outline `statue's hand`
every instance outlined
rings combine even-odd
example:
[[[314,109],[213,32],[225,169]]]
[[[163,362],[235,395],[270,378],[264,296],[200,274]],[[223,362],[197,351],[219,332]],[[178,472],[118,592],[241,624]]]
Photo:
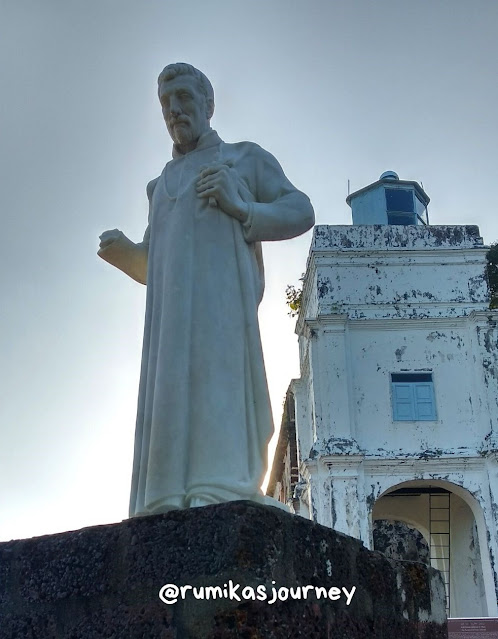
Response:
[[[102,249],[125,237],[121,230],[115,229],[105,231],[99,236],[100,242],[100,249]]]
[[[213,163],[201,169],[199,181],[197,183],[197,189],[198,197],[205,198],[209,198],[210,204],[217,204],[223,212],[233,217],[241,222],[245,222],[248,217],[248,206],[239,195],[236,172],[227,164],[219,163]]]
[[[118,229],[113,229],[104,232],[100,236],[100,247],[97,253],[98,256],[112,265],[118,268],[138,282],[144,284],[146,284],[148,255],[148,243],[143,242],[136,244],[129,239],[123,232]]]

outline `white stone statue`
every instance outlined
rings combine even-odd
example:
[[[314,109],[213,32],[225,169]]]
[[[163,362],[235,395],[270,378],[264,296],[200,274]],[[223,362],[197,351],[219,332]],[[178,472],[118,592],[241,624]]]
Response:
[[[148,184],[149,218],[143,241],[135,244],[117,229],[102,233],[98,255],[139,282],[148,285],[130,506],[130,517],[239,499],[266,501],[260,489],[267,463],[267,447],[273,428],[257,315],[264,287],[261,241],[289,239],[310,229],[315,219],[309,199],[289,182],[275,158],[253,142],[224,143],[209,124],[214,110],[214,91],[207,77],[189,64],[179,63],[167,66],[158,78],[159,97],[166,126],[173,141],[173,159],[167,163],[161,175]]]

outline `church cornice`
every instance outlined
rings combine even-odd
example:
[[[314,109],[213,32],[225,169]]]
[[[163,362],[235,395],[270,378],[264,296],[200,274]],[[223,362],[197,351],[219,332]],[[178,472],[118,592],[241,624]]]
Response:
[[[485,458],[478,454],[474,456],[446,456],[393,458],[387,459],[366,457],[363,465],[365,473],[373,475],[384,475],[387,473],[393,476],[405,476],[406,474],[415,475],[422,474],[425,476],[428,474],[440,477],[449,473],[459,473],[471,471],[482,471],[485,467]]]
[[[431,317],[401,318],[390,317],[372,318],[350,318],[347,313],[335,313],[320,315],[314,319],[303,320],[303,330],[305,326],[308,332],[313,331],[317,332],[342,331],[348,330],[352,331],[371,330],[369,329],[395,331],[408,329],[413,330],[452,329],[464,328],[472,324],[482,324],[488,326],[492,313],[495,317],[494,321],[498,321],[498,312],[473,312],[467,315],[454,317]],[[307,337],[314,337],[310,333]]]

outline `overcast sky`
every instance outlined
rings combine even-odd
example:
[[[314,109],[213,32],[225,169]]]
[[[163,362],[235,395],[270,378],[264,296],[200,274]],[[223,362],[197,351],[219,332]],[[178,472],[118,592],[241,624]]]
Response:
[[[186,60],[206,73],[215,87],[216,109],[212,124],[226,142],[252,140],[277,156],[291,182],[310,196],[320,224],[349,224],[352,218],[345,202],[348,178],[354,191],[374,181],[388,168],[404,179],[420,181],[431,199],[430,214],[432,224],[478,224],[486,244],[498,239],[497,191],[498,3],[494,0],[180,0],[0,0],[0,213],[2,222],[0,337],[0,540],[51,533],[127,518],[146,289],[95,256],[100,232],[117,226],[135,241],[141,240],[147,217],[146,185],[171,157],[171,146],[156,97],[156,77],[167,63]],[[311,232],[298,239],[264,246],[268,288],[259,314],[275,423],[280,423],[282,401],[290,379],[299,376],[297,339],[285,305],[285,284],[297,282],[305,266]]]

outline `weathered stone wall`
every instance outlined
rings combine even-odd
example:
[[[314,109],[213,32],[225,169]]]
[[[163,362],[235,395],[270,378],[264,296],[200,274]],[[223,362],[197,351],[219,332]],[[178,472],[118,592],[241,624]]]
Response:
[[[487,311],[489,304],[489,293],[486,276],[486,250],[475,226],[354,226],[319,226],[315,228],[308,262],[303,311],[307,319],[326,314],[346,313],[350,319],[406,319],[463,317],[474,311]],[[314,285],[316,300],[312,294],[307,279]]]
[[[0,639],[209,639],[242,638],[285,639],[294,638],[321,639],[332,636],[337,639],[442,639],[446,637],[443,585],[439,573],[419,563],[395,562],[365,549],[361,542],[311,522],[276,509],[243,502],[231,503],[130,520],[119,524],[89,528],[78,531],[0,544]],[[189,590],[186,600],[167,606],[157,595],[164,584],[225,587],[231,581],[238,584],[242,601],[223,599],[197,601]],[[317,599],[308,593],[308,599],[280,601],[273,603],[242,598],[242,587],[266,587],[270,598],[272,588],[307,586],[339,588],[339,600]],[[342,587],[351,593],[356,588],[348,606]]]
[[[478,225],[409,225],[405,226],[391,225],[315,225],[314,230],[311,251],[317,251],[334,249],[347,250],[355,250],[369,248],[376,250],[391,250],[406,249],[429,250],[436,248],[450,249],[454,248],[463,249],[483,248],[483,240],[480,236]]]
[[[373,534],[374,548],[392,559],[415,561],[430,565],[430,551],[429,546],[422,533],[412,526],[400,521],[382,519],[374,521],[373,526]]]
[[[407,482],[425,482],[457,494],[469,507],[475,526],[452,532],[469,541],[470,530],[477,530],[472,559],[468,552],[450,559],[453,588],[451,615],[497,614],[498,570],[498,312],[489,310],[489,292],[486,279],[486,249],[476,226],[354,225],[346,226],[315,226],[303,287],[302,305],[295,331],[299,334],[301,378],[293,381],[300,472],[312,519],[363,540],[369,548],[372,543],[371,515],[375,502],[385,493]],[[432,419],[397,420],[394,411],[392,373],[430,373],[433,381]],[[420,520],[408,517],[403,520],[418,527]],[[388,512],[385,516],[396,518],[398,513]],[[457,526],[464,523],[452,517]]]

